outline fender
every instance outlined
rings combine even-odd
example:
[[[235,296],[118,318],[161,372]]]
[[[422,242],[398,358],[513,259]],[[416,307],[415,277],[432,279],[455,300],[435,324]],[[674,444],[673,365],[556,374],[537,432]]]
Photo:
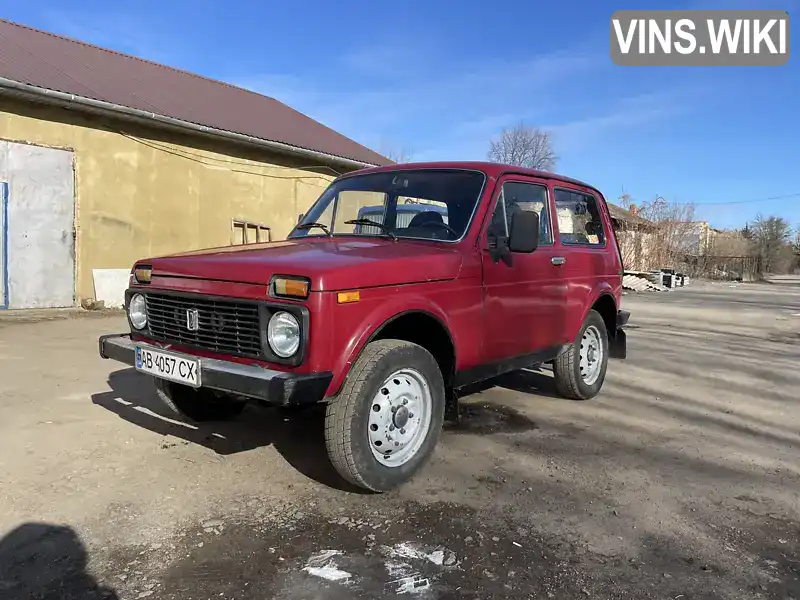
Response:
[[[568,328],[568,335],[567,340],[571,341],[575,339],[589,311],[600,298],[604,296],[609,296],[618,309],[618,304],[614,294],[614,288],[608,282],[604,281],[598,284],[587,297],[579,314],[580,318],[576,318],[571,321]],[[612,338],[615,332],[609,330],[608,335]]]
[[[448,316],[442,308],[425,296],[415,294],[411,296],[404,294],[400,298],[378,302],[375,307],[362,321],[363,325],[350,337],[333,369],[334,376],[325,395],[329,397],[338,393],[346,378],[352,365],[356,360],[366,345],[376,337],[383,328],[398,318],[408,314],[421,313],[436,319],[446,330],[456,352],[457,346]]]

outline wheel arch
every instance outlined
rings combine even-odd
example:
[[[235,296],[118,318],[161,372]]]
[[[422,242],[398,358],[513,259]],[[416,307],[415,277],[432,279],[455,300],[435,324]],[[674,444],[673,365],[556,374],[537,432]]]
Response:
[[[431,311],[421,307],[416,307],[399,311],[385,318],[367,334],[346,362],[343,371],[336,377],[329,390],[330,395],[338,393],[351,367],[371,342],[382,339],[396,339],[418,344],[430,352],[439,366],[446,386],[450,386],[454,377],[457,357],[456,344],[451,331],[443,319]]]
[[[456,346],[450,331],[443,321],[431,312],[421,309],[410,309],[398,313],[384,321],[367,340],[366,344],[379,339],[398,339],[418,344],[430,352],[434,357],[439,365],[446,385],[450,384],[455,371],[456,359]]]
[[[608,338],[613,339],[616,335],[617,311],[617,304],[612,294],[604,292],[593,302],[589,310],[594,310],[600,314],[605,324]]]

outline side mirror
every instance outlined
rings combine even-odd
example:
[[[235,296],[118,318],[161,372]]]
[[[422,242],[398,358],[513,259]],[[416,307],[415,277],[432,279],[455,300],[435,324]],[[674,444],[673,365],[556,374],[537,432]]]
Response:
[[[515,214],[511,223],[511,227],[509,243],[509,248],[512,252],[531,253],[539,246],[540,222],[538,213],[533,211],[524,211],[520,210]]]

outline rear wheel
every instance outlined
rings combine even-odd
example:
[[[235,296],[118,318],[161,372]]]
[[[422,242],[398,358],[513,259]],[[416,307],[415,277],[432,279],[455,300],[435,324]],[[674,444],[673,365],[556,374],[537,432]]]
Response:
[[[556,387],[560,395],[574,400],[587,400],[592,398],[600,392],[605,378],[607,368],[609,343],[605,323],[599,313],[594,310],[590,310],[575,340],[568,350],[557,358],[553,363]]]
[[[405,483],[421,469],[431,456],[440,436],[444,417],[445,393],[443,378],[437,362],[427,350],[413,343],[395,340],[379,340],[368,345],[353,366],[339,396],[328,404],[326,415],[326,445],[333,465],[344,479],[360,487],[377,492],[387,491]]]
[[[155,378],[155,387],[160,398],[175,415],[190,421],[199,422],[222,421],[233,419],[241,413],[246,406],[246,402],[235,398],[227,394],[204,388],[195,388]]]

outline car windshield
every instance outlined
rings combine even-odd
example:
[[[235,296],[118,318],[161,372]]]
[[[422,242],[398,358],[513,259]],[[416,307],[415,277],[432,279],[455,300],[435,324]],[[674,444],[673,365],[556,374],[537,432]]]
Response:
[[[452,241],[460,240],[468,228],[484,185],[485,175],[479,171],[418,169],[386,171],[343,178],[329,186],[290,234],[290,238],[309,236],[346,235],[377,236]]]

